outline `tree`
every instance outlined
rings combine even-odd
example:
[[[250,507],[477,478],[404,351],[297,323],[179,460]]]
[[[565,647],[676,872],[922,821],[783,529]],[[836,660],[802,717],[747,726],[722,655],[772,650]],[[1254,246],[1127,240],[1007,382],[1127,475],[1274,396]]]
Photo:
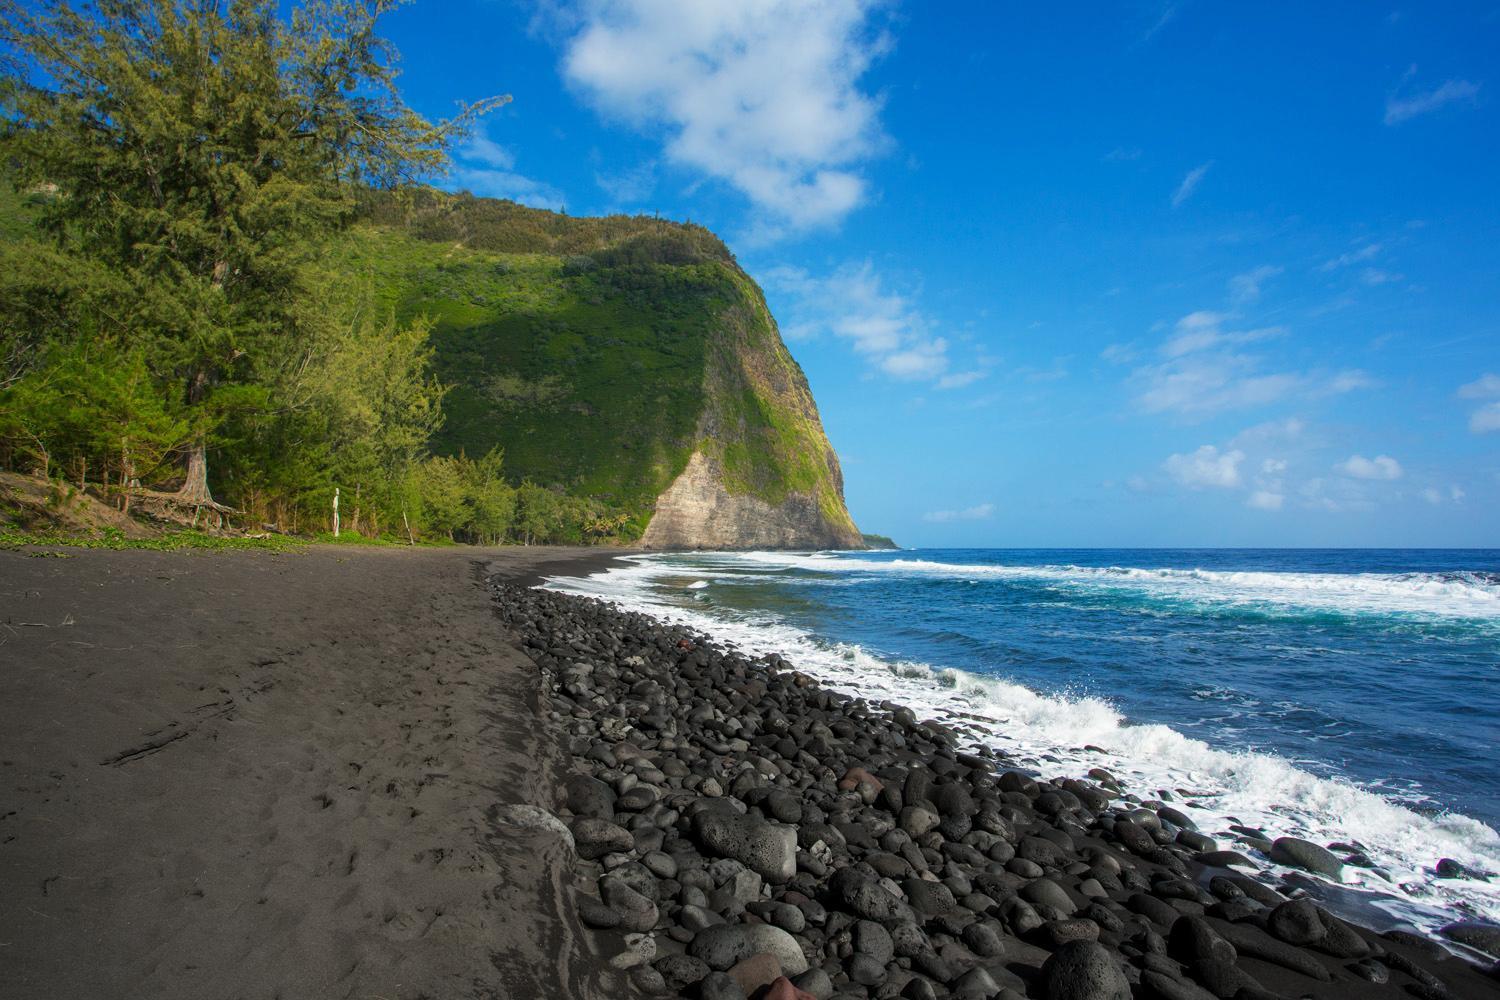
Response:
[[[255,402],[254,394],[234,394],[274,367],[299,332],[290,294],[317,238],[350,220],[358,189],[408,183],[441,169],[449,146],[479,116],[509,98],[489,98],[433,124],[405,105],[396,90],[395,50],[375,34],[376,22],[403,0],[303,0],[283,19],[274,0],[109,0],[87,8],[56,0],[36,11],[20,0],[0,0],[0,32],[11,50],[0,54],[0,152],[19,185],[56,190],[41,208],[41,226],[63,250],[103,266],[126,291],[112,304],[129,351],[144,350],[158,379],[176,384],[188,419],[180,499],[191,504],[213,503],[208,483],[208,444],[226,414]]]
[[[467,463],[465,468],[470,509],[470,522],[467,528],[472,540],[478,544],[499,544],[511,528],[516,509],[516,490],[502,479],[503,453],[497,446],[479,460]]]
[[[52,472],[54,463],[84,486],[91,475],[105,486],[114,480],[122,509],[129,509],[129,483],[161,462],[183,431],[183,422],[169,411],[140,354],[120,354],[107,343],[54,344],[39,373],[0,391],[0,441],[30,458],[43,476]]]
[[[551,539],[557,529],[561,512],[561,498],[551,490],[525,479],[516,491],[515,518],[515,528],[523,544],[543,543]]]

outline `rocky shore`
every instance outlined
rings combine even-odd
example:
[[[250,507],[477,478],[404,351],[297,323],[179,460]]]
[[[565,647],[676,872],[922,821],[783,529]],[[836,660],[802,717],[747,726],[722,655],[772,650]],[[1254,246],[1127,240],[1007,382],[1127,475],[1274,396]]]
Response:
[[[544,705],[572,764],[559,804],[576,860],[575,913],[592,931],[587,944],[609,964],[600,986],[610,995],[688,996],[704,1000],[950,997],[1061,1000],[1263,1000],[1271,998],[1500,997],[1500,930],[1475,924],[1454,932],[1489,964],[1472,963],[1413,933],[1376,933],[1338,919],[1297,887],[1254,879],[1251,859],[1196,829],[1190,797],[1163,792],[1144,800],[1099,768],[1079,777],[1053,778],[1022,772],[988,748],[967,752],[954,733],[893,703],[872,704],[825,690],[778,657],[751,659],[684,630],[598,602],[494,581],[500,617],[541,673]],[[1266,837],[1266,848],[1281,863],[1325,873],[1341,862],[1320,844]]]

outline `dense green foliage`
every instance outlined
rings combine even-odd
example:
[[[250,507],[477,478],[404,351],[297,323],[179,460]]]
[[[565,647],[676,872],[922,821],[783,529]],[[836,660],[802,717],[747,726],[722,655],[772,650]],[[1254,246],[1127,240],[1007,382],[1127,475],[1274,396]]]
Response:
[[[624,538],[638,537],[650,519],[653,503],[700,448],[717,460],[729,489],[779,504],[792,492],[816,496],[831,524],[849,523],[836,472],[802,373],[783,345],[760,292],[718,238],[701,227],[642,217],[575,218],[492,200],[409,191],[405,197],[374,194],[364,204],[365,224],[346,235],[336,256],[347,271],[369,279],[398,318],[431,318],[434,369],[446,385],[445,422],[433,445],[441,454],[476,454],[501,446],[511,476],[524,476],[568,495],[587,496],[624,521]]]
[[[729,489],[779,503],[792,492],[814,496],[831,523],[848,524],[835,465],[801,374],[780,339],[759,291],[718,238],[703,228],[646,217],[579,219],[504,202],[436,192],[410,182],[442,164],[446,145],[484,105],[434,126],[404,107],[394,91],[393,54],[374,32],[376,20],[399,0],[303,0],[285,17],[271,0],[122,0],[78,11],[59,3],[38,14],[15,0],[0,0],[0,36],[19,58],[0,62],[0,467],[64,477],[125,507],[140,499],[235,508],[242,524],[306,532],[327,528],[337,487],[344,528],[371,538],[573,542],[639,539],[657,499],[699,450],[714,459]]]
[[[442,387],[431,374],[427,321],[398,322],[367,287],[355,287],[320,263],[321,249],[351,221],[367,192],[442,167],[446,145],[485,104],[444,123],[430,124],[402,104],[394,89],[394,55],[373,29],[396,0],[305,0],[283,18],[270,0],[161,3],[131,0],[84,8],[0,1],[0,26],[10,50],[1,82],[0,151],[8,184],[0,210],[0,457],[7,465],[95,485],[125,508],[145,485],[177,486],[176,500],[215,507],[208,480],[250,516],[293,528],[320,523],[335,484],[353,489],[352,525],[360,530],[439,534],[495,541],[505,535],[517,504],[499,478],[498,450],[475,462],[428,458],[428,441],[441,424]]]

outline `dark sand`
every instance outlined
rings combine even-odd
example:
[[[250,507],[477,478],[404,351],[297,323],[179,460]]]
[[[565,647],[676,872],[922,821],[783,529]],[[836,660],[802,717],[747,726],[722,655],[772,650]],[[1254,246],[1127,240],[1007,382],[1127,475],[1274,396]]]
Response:
[[[537,668],[506,643],[482,580],[491,571],[533,581],[544,563],[559,571],[610,558],[596,550],[416,550],[321,547],[286,554],[64,550],[61,558],[0,551],[0,998],[585,997],[598,994],[598,968],[562,903],[574,873],[556,834],[526,825],[527,805],[553,808],[564,758],[538,707]]]

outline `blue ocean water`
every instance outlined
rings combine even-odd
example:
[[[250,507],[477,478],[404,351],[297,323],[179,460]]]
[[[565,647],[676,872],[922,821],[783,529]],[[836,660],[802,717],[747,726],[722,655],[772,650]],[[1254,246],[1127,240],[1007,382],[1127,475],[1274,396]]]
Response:
[[[851,693],[912,703],[967,727],[972,739],[997,745],[1048,773],[1077,773],[1099,762],[1151,789],[1187,796],[1222,827],[1238,821],[1279,834],[1355,844],[1374,860],[1374,871],[1354,871],[1348,880],[1442,914],[1500,915],[1500,881],[1435,879],[1431,866],[1450,855],[1479,870],[1500,870],[1500,602],[1500,550],[1018,550],[968,549],[856,553],[671,554],[640,557],[588,580],[554,584],[680,619],[756,651],[779,651]]]

